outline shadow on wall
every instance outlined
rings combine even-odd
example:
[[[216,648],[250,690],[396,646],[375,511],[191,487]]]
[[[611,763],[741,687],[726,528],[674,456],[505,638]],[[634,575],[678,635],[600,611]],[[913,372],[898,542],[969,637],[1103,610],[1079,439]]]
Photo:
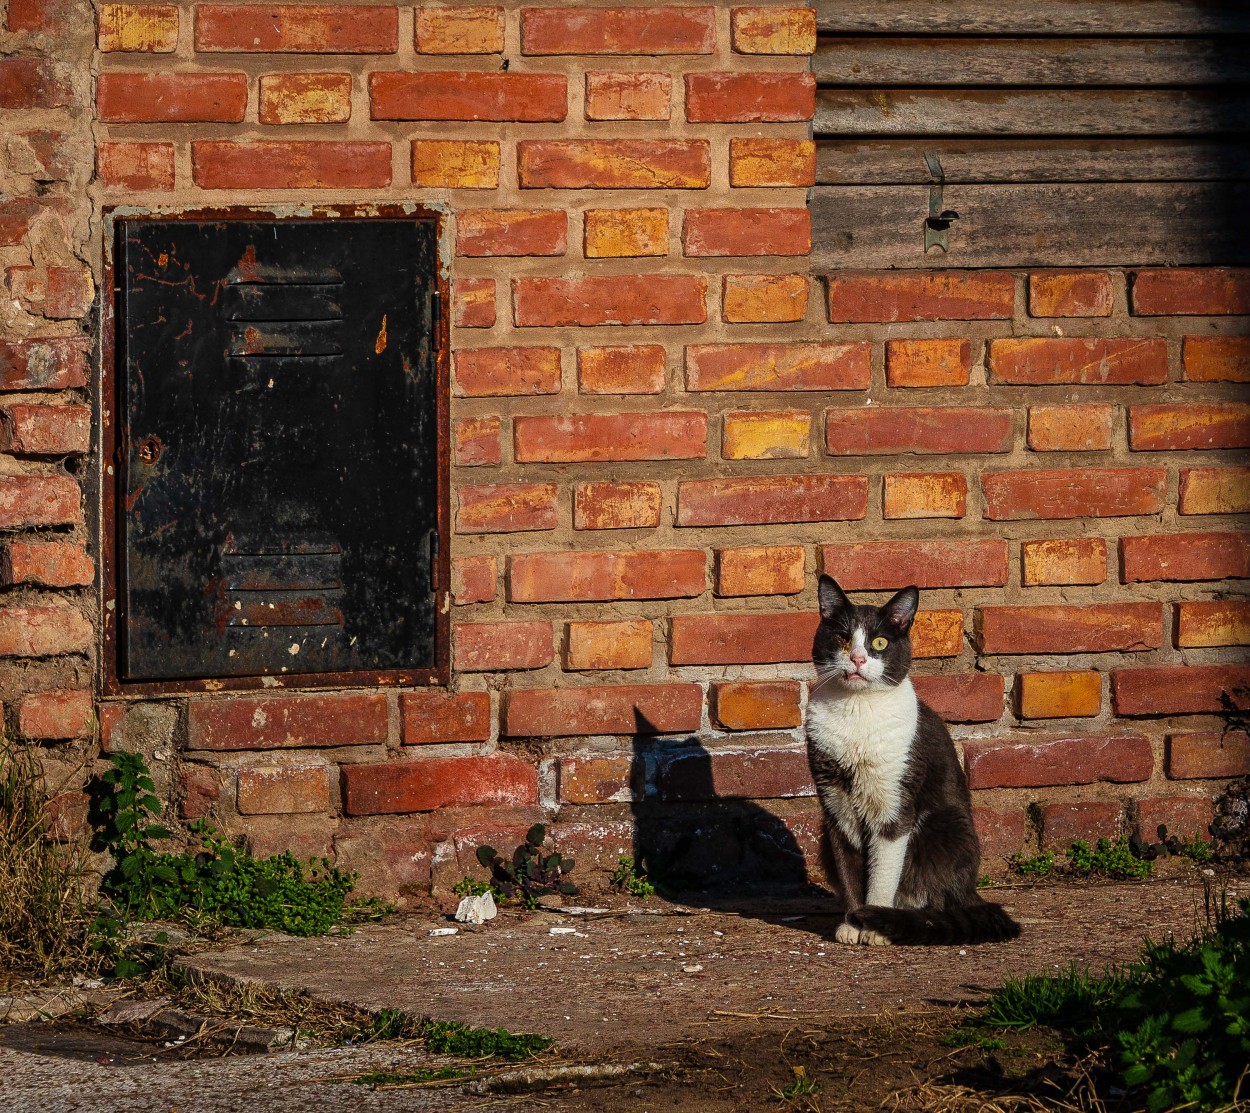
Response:
[[[734,907],[745,891],[768,890],[831,900],[829,892],[809,882],[804,854],[794,834],[782,819],[750,800],[718,797],[712,754],[693,736],[680,739],[658,736],[652,723],[637,710],[631,773],[634,799],[634,856],[658,891],[669,899],[711,907]],[[810,800],[815,824],[817,804]],[[822,857],[828,843],[821,837]]]

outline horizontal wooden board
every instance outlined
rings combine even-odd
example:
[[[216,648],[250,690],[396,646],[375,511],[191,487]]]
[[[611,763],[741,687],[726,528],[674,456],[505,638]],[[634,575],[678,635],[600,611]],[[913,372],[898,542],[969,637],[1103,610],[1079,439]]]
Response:
[[[947,181],[962,183],[1029,182],[1098,182],[1250,180],[1250,146],[1243,142],[1201,142],[1184,140],[958,139],[931,137],[922,139],[862,140],[822,139],[817,146],[817,182],[821,184],[889,184],[928,183],[931,179],[924,157],[926,150],[937,154]]]
[[[923,252],[924,222],[928,212],[928,189],[923,186],[821,186],[812,191],[813,269],[1137,265],[1250,264],[1250,239],[1237,231],[1250,198],[1250,184],[1220,183],[1121,183],[946,186],[943,203],[960,214],[949,230],[950,250]]]
[[[1250,33],[1250,6],[1242,0],[1025,0],[946,0],[941,4],[928,0],[816,0],[818,30],[828,33],[928,34],[1009,34],[1070,35],[1088,34],[1122,36]]]
[[[901,90],[845,90],[819,89],[814,127],[817,136],[957,135],[962,136],[1009,135],[1169,135],[1236,134],[1244,131],[1250,114],[1250,96],[1243,89],[1211,91],[1163,89],[1099,90],[1044,89],[976,90],[909,89]]]
[[[1156,85],[1199,86],[1250,81],[1250,47],[1237,37],[1189,39],[1128,38],[955,38],[929,36],[921,38],[822,38],[812,65],[818,82],[823,85],[888,87],[909,86],[1152,86]]]

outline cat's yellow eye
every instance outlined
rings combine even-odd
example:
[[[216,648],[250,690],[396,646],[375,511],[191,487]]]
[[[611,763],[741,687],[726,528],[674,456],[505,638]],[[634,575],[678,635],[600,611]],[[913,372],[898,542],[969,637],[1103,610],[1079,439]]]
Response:
[[[889,643],[887,638],[879,636],[874,638],[871,644],[873,649],[879,652],[885,650]]]

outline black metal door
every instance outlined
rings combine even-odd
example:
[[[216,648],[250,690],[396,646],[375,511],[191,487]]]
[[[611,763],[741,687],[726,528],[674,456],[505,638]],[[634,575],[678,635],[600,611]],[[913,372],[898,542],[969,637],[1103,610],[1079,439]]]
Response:
[[[119,530],[122,680],[431,668],[435,663],[435,603],[430,576],[437,521],[436,347],[433,316],[437,233],[433,220],[184,221],[129,219],[118,221]]]

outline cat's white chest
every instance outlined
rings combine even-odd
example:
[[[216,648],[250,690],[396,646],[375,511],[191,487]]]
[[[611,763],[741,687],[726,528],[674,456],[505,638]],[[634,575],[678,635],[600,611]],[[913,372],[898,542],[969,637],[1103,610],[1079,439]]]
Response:
[[[845,833],[854,817],[878,829],[897,818],[901,801],[901,786],[917,727],[918,701],[909,678],[892,689],[835,695],[811,703],[808,710],[807,733],[812,745],[837,762],[850,775],[849,791],[834,790],[841,799],[828,799]],[[848,805],[855,817],[843,814]]]

